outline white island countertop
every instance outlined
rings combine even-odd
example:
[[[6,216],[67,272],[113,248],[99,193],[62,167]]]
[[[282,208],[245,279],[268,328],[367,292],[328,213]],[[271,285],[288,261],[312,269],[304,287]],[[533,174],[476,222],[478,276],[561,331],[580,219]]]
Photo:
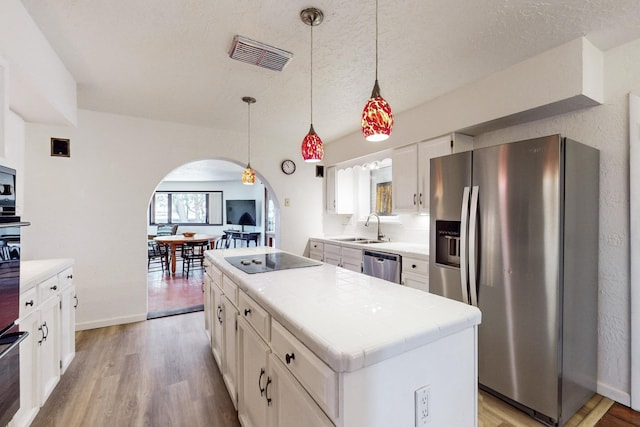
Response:
[[[247,274],[228,263],[225,257],[278,252],[277,249],[262,247],[245,248],[207,251],[206,256],[224,273],[236,282],[240,289],[250,296],[336,372],[352,372],[425,345],[479,324],[481,320],[480,311],[475,307],[448,299],[327,264],[255,274]]]

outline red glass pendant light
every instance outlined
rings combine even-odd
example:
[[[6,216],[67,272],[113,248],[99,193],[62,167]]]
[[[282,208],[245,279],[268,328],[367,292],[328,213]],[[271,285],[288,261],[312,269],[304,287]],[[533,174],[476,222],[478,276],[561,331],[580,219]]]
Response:
[[[394,122],[390,105],[380,94],[380,90],[378,82],[378,0],[376,0],[376,57],[375,80],[371,96],[363,109],[361,125],[363,134],[366,140],[374,142],[386,140],[389,136],[392,130]]]
[[[323,12],[315,8],[305,8],[300,13],[301,20],[306,24],[310,26],[311,39],[310,58],[310,107],[311,125],[308,133],[304,138],[301,145],[301,153],[305,162],[318,162],[322,160],[324,152],[322,140],[316,133],[313,127],[313,39],[313,27],[319,25],[323,20]]]

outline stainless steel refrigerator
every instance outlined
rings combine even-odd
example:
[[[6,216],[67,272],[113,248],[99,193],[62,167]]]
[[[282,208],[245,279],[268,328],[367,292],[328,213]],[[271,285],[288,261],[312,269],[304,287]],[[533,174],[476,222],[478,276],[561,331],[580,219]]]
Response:
[[[595,393],[597,369],[598,206],[599,186],[599,151],[556,134],[546,137],[483,148],[432,159],[430,165],[430,245],[429,292],[479,306],[482,313],[482,322],[478,331],[478,369],[480,386],[547,424],[563,424]]]

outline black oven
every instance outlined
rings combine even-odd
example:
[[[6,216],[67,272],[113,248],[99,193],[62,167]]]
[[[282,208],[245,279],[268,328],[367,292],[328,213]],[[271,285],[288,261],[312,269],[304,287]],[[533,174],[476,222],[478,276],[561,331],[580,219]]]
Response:
[[[27,337],[28,333],[18,331],[17,321],[19,317],[20,278],[20,228],[30,223],[21,222],[19,217],[15,216],[15,170],[0,166],[0,426],[4,426],[12,419],[20,404],[20,368],[19,345],[21,341]]]

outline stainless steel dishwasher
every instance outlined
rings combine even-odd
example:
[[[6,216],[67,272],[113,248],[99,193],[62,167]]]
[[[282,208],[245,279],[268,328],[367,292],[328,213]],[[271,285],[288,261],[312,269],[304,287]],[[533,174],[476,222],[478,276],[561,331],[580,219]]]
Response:
[[[399,284],[401,275],[401,255],[393,254],[368,250],[363,250],[363,273],[367,275],[379,278]]]

